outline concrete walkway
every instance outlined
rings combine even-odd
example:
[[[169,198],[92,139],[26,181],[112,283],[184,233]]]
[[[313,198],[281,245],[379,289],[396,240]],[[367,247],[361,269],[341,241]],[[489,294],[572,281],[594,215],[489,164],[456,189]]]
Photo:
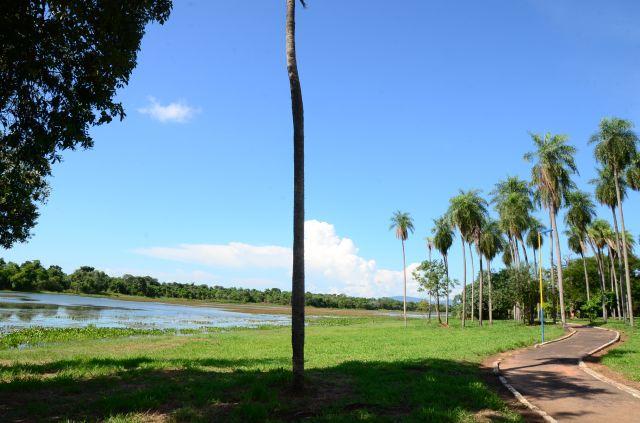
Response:
[[[559,422],[597,422],[601,423],[640,422],[640,400],[625,392],[609,384],[596,379],[583,371],[578,367],[579,360],[589,352],[614,339],[617,334],[613,332],[587,327],[576,327],[577,333],[567,339],[540,347],[525,350],[503,360],[500,364],[500,371],[507,381],[531,403],[544,411]]]

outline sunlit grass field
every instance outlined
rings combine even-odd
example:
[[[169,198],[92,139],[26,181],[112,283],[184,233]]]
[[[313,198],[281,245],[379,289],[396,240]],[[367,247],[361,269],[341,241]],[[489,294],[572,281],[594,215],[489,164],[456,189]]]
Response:
[[[601,363],[618,372],[633,381],[640,382],[640,332],[637,327],[632,328],[620,322],[615,322],[610,320],[610,322],[604,326],[613,329],[617,330],[624,334],[625,342],[618,345],[601,358]]]
[[[470,421],[486,419],[487,413],[508,421],[520,420],[483,381],[480,364],[489,355],[538,342],[539,328],[503,322],[481,328],[471,324],[464,330],[454,321],[449,328],[412,318],[407,329],[400,320],[388,318],[336,318],[318,320],[307,328],[306,343],[307,391],[303,394],[288,389],[291,348],[289,328],[244,329],[203,333],[121,333],[97,330],[78,339],[60,333],[40,336],[36,342],[29,342],[30,335],[23,334],[21,349],[4,346],[0,351],[0,421],[22,420],[201,421],[288,421],[305,419],[311,421]],[[548,326],[548,338],[560,336],[562,329]]]

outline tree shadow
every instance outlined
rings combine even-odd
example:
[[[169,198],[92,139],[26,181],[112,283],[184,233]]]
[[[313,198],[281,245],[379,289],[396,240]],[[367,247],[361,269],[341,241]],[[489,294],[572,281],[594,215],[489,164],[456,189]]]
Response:
[[[303,393],[289,390],[290,372],[287,368],[289,359],[224,360],[212,359],[158,360],[148,357],[117,359],[111,358],[64,360],[41,364],[12,364],[1,367],[2,373],[16,376],[11,381],[0,385],[0,421],[53,421],[68,419],[101,421],[113,416],[135,413],[159,415],[174,421],[292,421],[303,420],[326,421],[380,420],[385,421],[455,421],[477,415],[489,421],[511,421],[514,415],[504,414],[504,404],[494,392],[483,383],[478,365],[439,359],[381,362],[348,361],[333,367],[312,368],[307,371],[307,390]]]

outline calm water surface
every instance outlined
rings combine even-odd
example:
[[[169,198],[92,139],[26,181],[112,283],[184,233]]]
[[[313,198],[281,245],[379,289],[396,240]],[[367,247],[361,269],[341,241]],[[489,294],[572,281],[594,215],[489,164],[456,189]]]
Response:
[[[215,308],[166,304],[154,302],[142,302],[61,294],[22,293],[0,291],[0,332],[33,326],[60,327],[79,327],[91,324],[100,327],[117,327],[186,329],[205,327],[252,327],[269,324],[284,325],[290,322],[289,316],[232,312]]]

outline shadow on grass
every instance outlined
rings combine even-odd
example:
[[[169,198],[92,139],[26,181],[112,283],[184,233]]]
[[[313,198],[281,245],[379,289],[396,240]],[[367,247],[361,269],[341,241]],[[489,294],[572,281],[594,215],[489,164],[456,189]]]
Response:
[[[518,416],[503,412],[504,403],[483,383],[478,365],[438,359],[395,362],[346,362],[334,367],[307,370],[307,390],[302,394],[289,391],[290,371],[284,368],[289,360],[219,360],[215,359],[159,360],[142,357],[125,359],[64,360],[43,364],[24,364],[6,365],[0,368],[4,375],[14,375],[15,379],[0,386],[0,421],[32,421],[74,419],[95,421],[107,419],[111,416],[132,414],[157,415],[176,421],[293,421],[306,419],[316,421],[343,421],[366,420],[458,421],[475,415],[491,421],[513,421]],[[257,366],[271,369],[256,370]]]

